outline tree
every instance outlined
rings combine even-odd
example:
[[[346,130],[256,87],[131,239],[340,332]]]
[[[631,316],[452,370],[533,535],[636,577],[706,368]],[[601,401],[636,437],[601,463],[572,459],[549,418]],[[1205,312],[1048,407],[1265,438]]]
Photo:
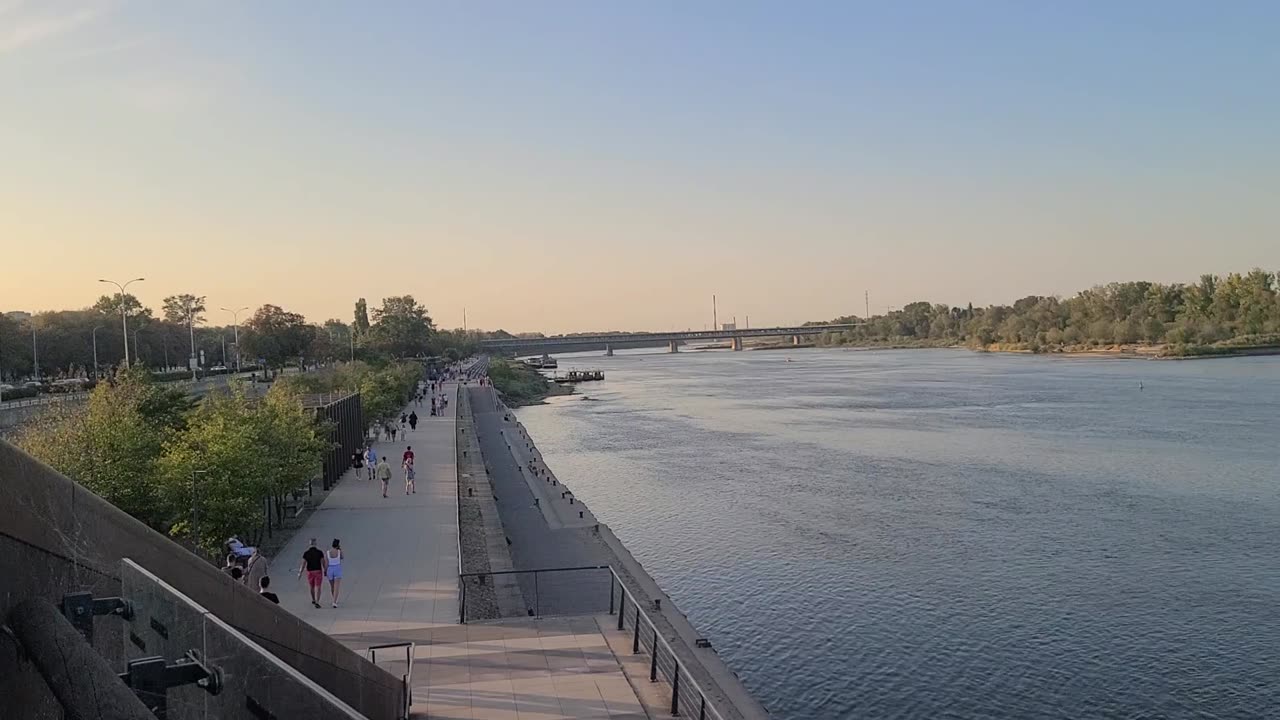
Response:
[[[17,438],[17,444],[26,451],[138,519],[158,529],[163,529],[165,516],[159,500],[161,488],[156,468],[166,442],[176,434],[173,409],[163,410],[165,392],[148,381],[145,371],[124,372],[115,382],[99,383],[85,407],[50,410],[34,423],[25,427]]]
[[[112,295],[101,295],[92,307],[92,309],[107,316],[113,316],[118,319],[120,315],[121,297],[119,293]],[[140,301],[132,293],[124,293],[123,300],[126,315],[131,321],[135,318],[152,319],[152,311],[142,305]]]
[[[322,329],[332,346],[332,353],[331,358],[349,357],[354,346],[353,330],[352,326],[346,324],[335,318],[331,318],[325,321]]]
[[[425,308],[410,295],[383,298],[382,307],[373,311],[374,323],[370,330],[373,343],[377,349],[393,357],[409,357],[426,354],[429,350],[433,329],[433,323]]]
[[[205,296],[196,296],[189,294],[182,294],[163,298],[163,311],[165,319],[170,322],[190,327],[204,322],[205,302]]]
[[[355,308],[353,330],[358,340],[363,338],[369,333],[370,325],[366,299],[360,297],[355,304]]]
[[[280,369],[290,360],[299,360],[307,354],[314,338],[315,327],[308,324],[302,315],[286,311],[278,306],[268,304],[261,306],[245,324],[245,331],[242,335],[242,343],[250,356],[263,359],[269,367]]]

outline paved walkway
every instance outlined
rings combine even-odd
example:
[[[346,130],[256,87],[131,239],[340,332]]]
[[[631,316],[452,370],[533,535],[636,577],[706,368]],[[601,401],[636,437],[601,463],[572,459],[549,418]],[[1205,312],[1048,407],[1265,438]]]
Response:
[[[458,622],[458,556],[453,406],[445,417],[430,417],[428,409],[409,407],[420,415],[419,427],[405,439],[375,443],[377,453],[388,456],[394,473],[386,499],[382,497],[379,483],[348,471],[320,507],[310,517],[272,564],[273,586],[285,608],[331,635],[373,634],[393,637],[405,630]],[[321,549],[327,549],[334,538],[340,538],[344,556],[338,609],[331,608],[330,590],[326,581],[319,610],[311,606],[305,579],[295,575],[310,538],[316,538]],[[400,461],[406,446],[414,447],[417,494],[405,496]]]
[[[282,606],[362,654],[371,645],[410,641],[417,643],[413,671],[413,717],[499,720],[616,719],[648,717],[594,617],[517,621],[513,623],[458,625],[457,483],[454,404],[444,417],[431,417],[418,408],[420,423],[407,439],[375,444],[378,454],[387,454],[396,472],[386,499],[381,497],[380,484],[350,470],[272,563],[273,590],[279,595]],[[327,580],[319,610],[311,605],[305,579],[295,575],[311,537],[324,550],[336,536],[344,549],[344,576],[337,609],[332,608]],[[417,494],[405,496],[399,464],[407,444],[415,450]],[[405,672],[402,649],[379,652],[377,662],[398,677]],[[529,492],[511,458],[513,477]],[[456,399],[455,385],[447,385],[449,395]]]

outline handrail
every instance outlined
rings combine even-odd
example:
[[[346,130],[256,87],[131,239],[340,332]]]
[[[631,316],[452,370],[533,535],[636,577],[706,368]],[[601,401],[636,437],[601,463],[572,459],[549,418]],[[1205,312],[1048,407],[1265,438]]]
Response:
[[[672,714],[677,715],[679,708],[680,682],[679,677],[682,667],[681,661],[669,644],[661,635],[650,617],[643,610],[638,602],[614,569],[610,566],[610,572],[613,580],[631,601],[638,617],[643,617],[652,632],[652,640],[656,643],[660,642],[674,663],[671,683],[673,687]],[[684,672],[701,702],[698,711],[700,720],[710,717],[720,720],[724,720],[724,716],[708,701],[708,696],[686,667]],[[657,658],[657,646],[655,643],[652,654],[651,680],[659,668]],[[621,600],[617,610],[619,617],[619,629],[623,625],[625,604]],[[633,647],[639,647],[639,627],[637,621],[636,630],[636,643]],[[610,600],[612,606],[612,589]]]
[[[594,565],[590,566],[561,567],[520,570],[503,570],[482,572],[460,573],[459,578],[497,575],[561,572],[574,571],[612,569],[611,565]]]
[[[366,649],[370,662],[376,664],[376,651],[382,649],[389,649],[401,647],[406,648],[407,673],[402,676],[403,702],[403,720],[409,720],[412,703],[412,674],[416,651],[416,642],[396,642],[371,646]]]

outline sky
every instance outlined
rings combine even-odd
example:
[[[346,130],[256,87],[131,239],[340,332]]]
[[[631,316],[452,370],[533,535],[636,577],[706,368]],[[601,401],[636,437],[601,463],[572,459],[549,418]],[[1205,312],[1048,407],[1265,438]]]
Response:
[[[917,300],[982,305],[1126,280],[1190,281],[1202,274],[1280,268],[1280,2],[1162,0],[817,2],[414,1],[365,3],[0,0],[0,311],[87,307],[107,288],[96,279],[147,278],[130,289],[154,309],[171,293],[205,295],[215,323],[221,308],[278,304],[314,320],[351,319],[354,300],[412,293],[443,327],[500,328],[515,331],[655,330],[706,327],[715,293],[721,319],[763,327],[863,313],[866,292],[875,313]]]

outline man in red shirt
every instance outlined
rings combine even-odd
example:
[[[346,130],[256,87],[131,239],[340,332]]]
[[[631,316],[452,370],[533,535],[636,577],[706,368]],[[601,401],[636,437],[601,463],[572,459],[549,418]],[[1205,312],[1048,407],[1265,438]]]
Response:
[[[402,465],[407,464],[412,464],[415,456],[411,446],[408,446],[403,454],[402,461]]]

